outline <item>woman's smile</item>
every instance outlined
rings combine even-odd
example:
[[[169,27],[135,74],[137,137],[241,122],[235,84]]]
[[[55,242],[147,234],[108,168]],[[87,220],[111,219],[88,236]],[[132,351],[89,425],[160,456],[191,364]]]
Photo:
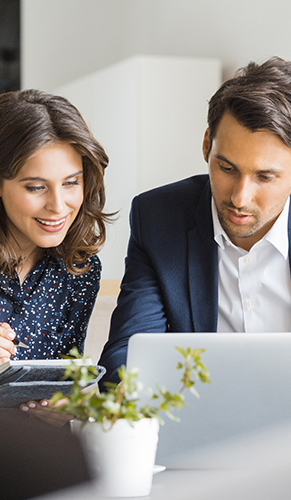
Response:
[[[36,218],[35,219],[40,228],[45,231],[52,232],[56,232],[60,231],[64,228],[66,221],[67,216],[57,220],[44,219]]]

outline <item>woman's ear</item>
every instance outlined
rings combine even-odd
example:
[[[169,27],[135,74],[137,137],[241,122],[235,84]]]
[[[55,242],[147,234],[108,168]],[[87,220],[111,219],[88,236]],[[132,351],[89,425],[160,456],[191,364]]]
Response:
[[[209,128],[207,128],[205,132],[203,142],[202,149],[204,158],[206,162],[208,162],[209,150],[210,141],[209,136]]]

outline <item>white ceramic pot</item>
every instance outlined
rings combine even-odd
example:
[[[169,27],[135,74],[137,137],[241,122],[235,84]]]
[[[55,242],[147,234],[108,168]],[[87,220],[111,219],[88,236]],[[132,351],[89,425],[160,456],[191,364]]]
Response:
[[[88,423],[82,428],[81,432],[85,438],[89,454],[89,459],[93,469],[97,472],[98,482],[103,495],[114,497],[131,497],[146,496],[150,494],[152,484],[153,468],[155,463],[155,459],[158,440],[159,422],[155,417],[150,419],[144,418],[131,424],[122,418],[116,422],[111,429],[107,430],[99,423]],[[73,424],[73,429],[80,426],[79,421]]]

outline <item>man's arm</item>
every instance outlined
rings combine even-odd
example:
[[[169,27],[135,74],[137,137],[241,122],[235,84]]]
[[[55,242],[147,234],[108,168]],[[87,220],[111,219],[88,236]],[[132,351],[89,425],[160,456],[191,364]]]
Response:
[[[139,212],[139,198],[133,200],[130,220],[131,232],[126,260],[125,274],[121,286],[121,290],[116,308],[112,315],[109,339],[105,346],[98,364],[106,367],[107,373],[101,381],[108,380],[118,382],[117,369],[126,362],[127,348],[129,338],[133,333],[152,332],[166,332],[168,323],[158,278],[158,270],[154,268],[152,263],[143,243],[143,236],[141,228],[150,225],[150,220],[141,222]]]
[[[131,215],[131,233],[126,261],[126,271],[122,284],[117,307],[112,315],[110,335],[99,362],[107,368],[107,377],[103,379],[118,381],[117,368],[126,362],[127,347],[130,336],[135,333],[178,332],[208,331],[215,321],[208,305],[208,297],[214,305],[217,294],[214,278],[217,274],[216,253],[216,245],[213,239],[209,179],[206,174],[189,178],[142,193],[133,200]],[[203,304],[197,315],[197,297],[207,297],[207,307]],[[193,317],[194,306],[198,320],[195,328]]]

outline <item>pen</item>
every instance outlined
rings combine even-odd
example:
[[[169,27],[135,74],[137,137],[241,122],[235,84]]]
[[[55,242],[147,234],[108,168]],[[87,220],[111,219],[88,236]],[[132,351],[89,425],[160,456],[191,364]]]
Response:
[[[16,344],[16,346],[29,349],[30,347],[19,340],[15,338],[12,341],[15,346]]]
[[[22,342],[16,338],[15,337],[12,341],[14,345],[22,348],[30,349],[29,345],[27,345]],[[0,323],[0,328],[2,325],[2,323]]]

